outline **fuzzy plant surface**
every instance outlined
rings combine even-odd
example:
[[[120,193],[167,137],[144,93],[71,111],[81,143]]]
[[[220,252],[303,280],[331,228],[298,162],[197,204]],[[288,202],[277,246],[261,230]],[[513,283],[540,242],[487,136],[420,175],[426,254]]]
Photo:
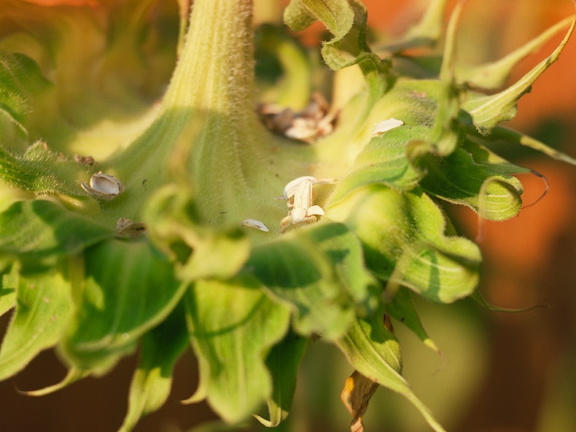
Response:
[[[255,28],[253,0],[200,0],[179,2],[172,17],[164,1],[78,1],[50,7],[14,0],[3,0],[0,19],[0,314],[12,314],[0,350],[0,380],[14,376],[44,349],[54,349],[69,372],[62,382],[28,393],[42,396],[86,377],[104,375],[122,358],[139,350],[139,363],[129,390],[129,409],[119,431],[131,431],[140,417],[161,407],[169,396],[175,362],[190,348],[198,361],[200,384],[188,403],[205,400],[223,420],[234,425],[254,416],[266,426],[278,426],[289,414],[299,363],[313,339],[336,345],[354,372],[343,385],[342,400],[352,415],[352,431],[363,431],[362,418],[373,391],[380,385],[403,395],[420,411],[435,432],[444,430],[402,376],[401,352],[391,324],[408,326],[429,348],[437,349],[420,321],[413,297],[446,304],[476,294],[481,256],[476,243],[457,234],[443,208],[451,204],[468,206],[484,219],[498,222],[516,216],[522,207],[522,185],[516,175],[531,172],[504,159],[492,150],[498,141],[530,147],[571,164],[576,161],[527,136],[499,125],[515,117],[518,101],[545,70],[558,59],[574,28],[571,16],[496,62],[473,66],[461,64],[455,56],[461,2],[447,15],[446,0],[431,0],[420,21],[395,41],[369,41],[365,8],[359,0],[291,0],[278,23]],[[505,88],[510,71],[521,60],[562,32],[565,36],[555,50],[519,80]],[[301,46],[293,35],[319,20],[328,31],[320,52]]]

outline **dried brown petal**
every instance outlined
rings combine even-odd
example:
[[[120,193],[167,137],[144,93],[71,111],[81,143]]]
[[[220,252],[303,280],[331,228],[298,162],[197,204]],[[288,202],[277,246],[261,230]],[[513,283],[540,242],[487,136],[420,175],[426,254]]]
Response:
[[[355,370],[350,377],[346,379],[344,388],[341,394],[341,400],[347,409],[353,417],[351,424],[351,432],[364,432],[364,427],[362,417],[366,411],[369,401],[378,387],[378,384],[367,378]]]

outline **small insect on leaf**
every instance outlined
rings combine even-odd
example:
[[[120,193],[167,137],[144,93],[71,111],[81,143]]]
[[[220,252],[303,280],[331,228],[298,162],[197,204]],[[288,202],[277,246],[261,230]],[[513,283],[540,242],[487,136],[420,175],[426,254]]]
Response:
[[[400,126],[404,125],[404,121],[393,118],[392,118],[376,123],[374,126],[372,133],[373,136],[379,136],[390,130],[394,129]]]
[[[258,220],[250,218],[244,220],[241,225],[244,226],[258,229],[259,230],[265,232],[269,232],[269,228],[262,222]]]

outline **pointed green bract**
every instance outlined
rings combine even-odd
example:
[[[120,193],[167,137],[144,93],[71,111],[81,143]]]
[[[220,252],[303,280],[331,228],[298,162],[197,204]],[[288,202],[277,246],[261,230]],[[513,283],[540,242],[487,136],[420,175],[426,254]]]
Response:
[[[200,373],[200,382],[198,390],[187,402],[195,402],[206,398],[212,409],[228,422],[237,423],[248,418],[272,395],[272,381],[265,363],[265,358],[272,346],[284,336],[288,328],[290,316],[289,309],[270,300],[259,288],[259,284],[251,278],[240,278],[224,282],[213,280],[199,281],[190,289],[184,299],[187,310],[186,315],[193,348],[198,358]]]
[[[463,104],[463,108],[470,113],[474,124],[479,131],[484,134],[488,133],[501,122],[510,120],[517,114],[517,102],[523,95],[529,91],[532,85],[545,70],[557,61],[572,34],[576,24],[576,20],[572,17],[572,22],[568,31],[562,41],[550,56],[543,60],[515,83],[506,89],[493,95],[487,96],[472,96]]]
[[[39,141],[29,146],[23,154],[16,156],[0,148],[0,180],[11,186],[27,192],[32,192],[38,196],[46,195],[61,199],[65,204],[72,205],[78,210],[83,209],[87,211],[95,208],[94,202],[91,206],[86,192],[79,185],[90,178],[91,172],[87,167],[72,160],[67,159],[48,149],[45,143]]]
[[[40,351],[52,347],[61,339],[64,329],[72,315],[72,306],[70,284],[57,270],[34,277],[19,276],[16,288],[16,307],[15,314],[4,337],[0,351],[0,380],[6,379],[23,369]]]
[[[416,152],[412,149],[413,156],[425,155],[429,153],[440,156],[450,155],[458,146],[461,134],[457,121],[460,109],[460,90],[456,85],[454,76],[455,60],[456,31],[462,8],[462,2],[456,4],[447,27],[446,31],[442,61],[438,77],[438,100],[430,137],[418,146],[420,148]]]
[[[430,131],[428,127],[414,126],[402,126],[387,132],[380,136],[374,137],[370,140],[355,160],[352,170],[337,186],[330,198],[332,202],[337,202],[345,197],[355,189],[374,184],[383,184],[398,190],[410,190],[418,186],[419,182],[425,173],[412,164],[407,156],[407,149],[412,142],[426,139]]]
[[[400,287],[394,294],[392,299],[384,304],[385,312],[395,319],[399,321],[408,328],[426,345],[438,353],[440,351],[434,342],[429,336],[423,326],[417,311],[413,304],[411,292],[408,289]]]
[[[134,428],[141,417],[157,410],[167,401],[172,384],[172,376],[175,363],[187,347],[189,342],[182,307],[177,307],[173,313],[161,324],[144,335],[142,339],[139,364],[132,379],[129,398],[129,408],[123,423],[118,432],[129,432]]]
[[[90,372],[82,370],[72,367],[68,371],[64,378],[60,381],[56,383],[40,389],[34,390],[30,390],[22,393],[28,396],[39,397],[48,395],[63,389],[76,382],[90,375]]]
[[[334,36],[332,40],[324,43],[322,49],[322,56],[330,68],[337,70],[358,64],[366,77],[370,87],[371,96],[375,98],[381,95],[386,87],[388,63],[381,60],[371,50],[367,42],[367,23],[366,10],[363,4],[357,0],[293,0],[285,13],[285,22],[295,30],[303,30],[315,20],[321,21]]]
[[[533,53],[561,31],[570,26],[574,19],[570,17],[553,26],[511,53],[500,59],[494,62],[471,67],[458,65],[457,76],[458,82],[467,84],[474,88],[487,89],[495,90],[502,87],[505,83],[513,69],[521,60]]]
[[[408,30],[401,40],[392,44],[388,49],[391,51],[399,51],[408,48],[436,45],[442,35],[444,27],[444,21],[443,17],[446,7],[446,0],[430,0],[428,6],[419,22]]]

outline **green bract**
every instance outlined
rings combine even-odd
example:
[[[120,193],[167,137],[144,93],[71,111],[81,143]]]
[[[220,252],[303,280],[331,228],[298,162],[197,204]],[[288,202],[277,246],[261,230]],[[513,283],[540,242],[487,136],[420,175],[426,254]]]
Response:
[[[321,54],[330,71],[279,26],[265,25],[254,35],[252,0],[195,0],[189,18],[171,19],[167,10],[157,9],[155,22],[149,19],[154,2],[128,1],[117,7],[41,8],[22,2],[7,2],[1,18],[15,23],[0,35],[0,313],[15,310],[0,350],[0,378],[15,375],[42,350],[54,346],[70,373],[62,383],[32,394],[45,394],[91,374],[103,374],[140,345],[140,363],[132,381],[129,411],[121,430],[129,432],[141,416],[160,407],[169,395],[173,365],[188,346],[199,361],[200,386],[189,402],[205,399],[224,420],[237,424],[254,415],[267,426],[277,426],[289,413],[298,364],[311,338],[320,338],[339,347],[352,366],[367,380],[401,393],[421,411],[434,431],[443,430],[401,376],[400,346],[384,317],[400,320],[435,350],[412,304],[412,295],[447,304],[475,293],[481,257],[477,245],[457,234],[441,208],[446,202],[468,206],[484,218],[497,221],[514,217],[521,208],[522,185],[514,175],[530,171],[502,159],[489,148],[496,139],[529,146],[570,163],[575,161],[530,138],[497,125],[515,116],[517,101],[560,54],[574,27],[573,17],[562,22],[499,62],[471,68],[460,65],[454,55],[460,5],[455,9],[444,33],[442,19],[446,1],[432,0],[420,23],[376,54],[366,40],[366,10],[358,0],[291,0],[283,20],[297,32],[319,19],[333,36],[323,44]],[[562,30],[568,32],[555,51],[517,82],[499,91],[514,64]],[[316,89],[332,94],[333,107],[305,108]],[[426,59],[408,54],[414,48],[428,49]],[[361,426],[361,407],[352,407]],[[269,415],[259,411],[267,403]]]

